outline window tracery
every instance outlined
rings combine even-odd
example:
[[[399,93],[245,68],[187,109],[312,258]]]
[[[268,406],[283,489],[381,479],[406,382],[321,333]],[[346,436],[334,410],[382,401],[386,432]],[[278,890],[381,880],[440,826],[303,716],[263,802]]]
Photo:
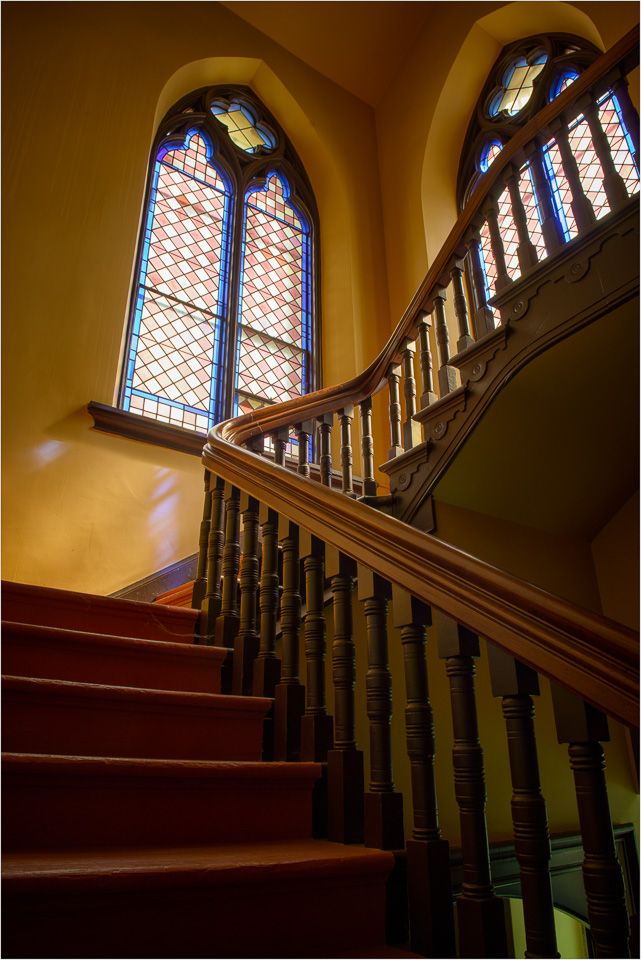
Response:
[[[175,105],[162,122],[154,146],[127,335],[127,348],[120,391],[120,408],[169,424],[203,432],[214,422],[310,391],[318,385],[320,368],[316,269],[318,232],[316,208],[311,188],[298,157],[283,131],[254,95],[246,88],[211,88],[197,91]]]

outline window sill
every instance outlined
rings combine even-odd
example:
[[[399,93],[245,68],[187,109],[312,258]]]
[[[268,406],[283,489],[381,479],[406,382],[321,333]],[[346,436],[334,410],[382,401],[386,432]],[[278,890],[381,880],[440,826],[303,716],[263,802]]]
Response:
[[[96,430],[122,437],[152,444],[195,456],[201,457],[203,448],[208,439],[205,434],[190,431],[92,401],[86,407],[94,421]]]
[[[109,434],[163,447],[201,458],[204,445],[207,441],[207,435],[172,426],[106,405],[92,401],[86,406],[95,423],[95,429]],[[342,486],[342,472],[332,470],[332,488],[340,490]],[[363,482],[361,478],[353,477],[353,488],[356,495],[361,496],[363,492]],[[320,467],[312,462],[310,466],[312,479],[320,481]],[[286,464],[287,468],[296,471],[298,461],[288,458]],[[273,455],[266,454],[267,459],[273,459]]]

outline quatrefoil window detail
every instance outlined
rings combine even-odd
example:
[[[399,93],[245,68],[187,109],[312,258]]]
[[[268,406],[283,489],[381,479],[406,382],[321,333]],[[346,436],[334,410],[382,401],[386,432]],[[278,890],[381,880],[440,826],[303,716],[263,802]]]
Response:
[[[210,108],[215,117],[226,127],[231,141],[247,153],[256,153],[260,151],[272,151],[276,145],[276,135],[265,123],[261,122],[248,104],[241,100],[234,100],[230,102],[223,100],[217,100],[212,103]]]
[[[547,53],[543,50],[539,49],[527,56],[520,55],[512,60],[505,71],[502,80],[501,86],[495,89],[490,96],[488,106],[488,112],[491,117],[495,117],[504,110],[509,116],[515,116],[526,106],[532,94],[534,81],[544,67],[547,60]]]

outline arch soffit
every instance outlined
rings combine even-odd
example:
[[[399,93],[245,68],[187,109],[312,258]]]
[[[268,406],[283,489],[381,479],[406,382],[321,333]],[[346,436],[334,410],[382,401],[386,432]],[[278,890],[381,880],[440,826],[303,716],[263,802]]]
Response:
[[[421,205],[428,263],[435,257],[456,219],[456,184],[458,161],[470,119],[480,92],[502,48],[509,43],[536,33],[557,32],[573,33],[591,41],[603,50],[604,45],[598,30],[589,16],[567,2],[516,2],[507,4],[475,22],[462,44],[443,85],[431,121],[426,143],[421,176]]]

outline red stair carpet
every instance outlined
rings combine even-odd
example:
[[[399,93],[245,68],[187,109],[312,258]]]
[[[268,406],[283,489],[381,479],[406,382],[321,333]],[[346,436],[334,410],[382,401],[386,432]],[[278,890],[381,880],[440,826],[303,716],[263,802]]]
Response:
[[[196,610],[140,603],[4,582],[3,587],[3,956],[7,958],[406,957],[412,955],[384,944],[385,880],[393,864],[393,854],[311,839],[311,795],[321,767],[310,763],[264,763],[260,760],[262,721],[271,701],[220,694],[221,665],[227,650],[192,645]]]

